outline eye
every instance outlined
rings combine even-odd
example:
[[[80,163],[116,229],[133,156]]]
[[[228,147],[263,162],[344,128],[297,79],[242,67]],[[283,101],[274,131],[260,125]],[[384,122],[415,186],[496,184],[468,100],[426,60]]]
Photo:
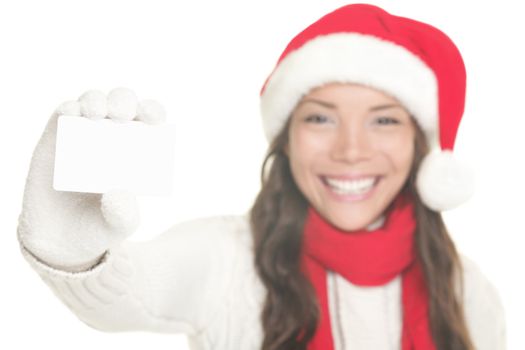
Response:
[[[316,123],[324,123],[329,121],[329,120],[326,116],[318,114],[308,115],[304,120],[307,122]]]
[[[398,124],[399,124],[399,120],[395,119],[396,118],[386,117],[379,117],[375,119],[376,123],[383,125]]]

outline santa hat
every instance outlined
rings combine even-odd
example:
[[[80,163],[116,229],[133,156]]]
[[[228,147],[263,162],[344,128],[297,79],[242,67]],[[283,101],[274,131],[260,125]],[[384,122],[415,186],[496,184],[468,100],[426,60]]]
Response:
[[[473,194],[473,174],[469,168],[455,160],[452,151],[465,103],[466,76],[465,67],[460,52],[448,36],[433,26],[407,18],[392,15],[377,6],[362,4],[354,4],[344,6],[324,16],[294,37],[281,55],[274,69],[261,89],[261,110],[266,138],[271,141],[283,127],[299,100],[313,88],[332,82],[358,83],[378,89],[398,99],[413,116],[425,133],[433,150],[424,158],[418,171],[416,183],[418,193],[425,205],[434,210],[439,211],[453,208],[467,200]]]

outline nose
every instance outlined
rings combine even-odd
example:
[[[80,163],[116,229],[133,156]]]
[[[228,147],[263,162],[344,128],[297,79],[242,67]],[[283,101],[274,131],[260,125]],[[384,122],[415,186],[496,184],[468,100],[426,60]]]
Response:
[[[332,149],[332,157],[334,161],[345,162],[351,164],[359,162],[370,158],[371,154],[371,143],[365,129],[357,125],[348,125],[340,128],[338,131],[335,138]]]

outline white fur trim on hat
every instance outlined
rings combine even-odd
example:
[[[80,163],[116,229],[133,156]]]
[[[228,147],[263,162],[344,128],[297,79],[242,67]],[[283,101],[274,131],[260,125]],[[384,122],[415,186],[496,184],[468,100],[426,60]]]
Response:
[[[438,129],[438,97],[437,80],[433,71],[417,56],[401,46],[374,36],[357,33],[337,33],[315,37],[283,58],[269,78],[261,97],[261,111],[266,137],[270,142],[279,132],[300,99],[312,89],[330,82],[341,82],[358,83],[381,90],[399,100],[414,116],[429,138],[432,143]]]
[[[440,211],[452,209],[466,201],[473,195],[475,189],[474,174],[471,168],[465,164],[459,162],[450,150],[432,152],[426,155],[419,168],[416,180],[416,185],[419,196],[425,205],[436,211]]]

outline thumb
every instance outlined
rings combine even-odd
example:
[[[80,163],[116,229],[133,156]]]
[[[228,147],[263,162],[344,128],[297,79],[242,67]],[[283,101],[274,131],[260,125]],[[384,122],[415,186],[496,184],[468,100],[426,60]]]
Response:
[[[134,232],[138,228],[140,221],[138,204],[134,194],[128,191],[119,189],[113,189],[103,194],[101,198],[101,213],[110,228],[119,232],[127,236]]]

